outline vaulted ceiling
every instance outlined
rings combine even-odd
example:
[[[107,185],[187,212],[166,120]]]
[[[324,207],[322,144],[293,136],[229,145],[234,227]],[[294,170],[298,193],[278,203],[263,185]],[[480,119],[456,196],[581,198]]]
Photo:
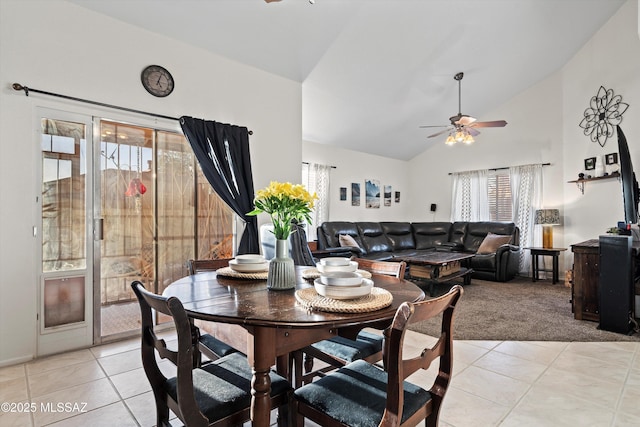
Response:
[[[462,82],[462,112],[482,120],[510,119],[506,117],[484,117],[486,113],[561,68],[623,4],[623,0],[317,0],[312,4],[307,0],[286,0],[268,3],[262,0],[68,0],[123,21],[302,83],[303,139],[393,158],[408,160],[444,138],[427,138],[432,129],[420,129],[419,125],[447,125],[449,117],[458,112],[458,86],[453,77],[459,71],[466,73]],[[502,129],[483,129],[479,138],[488,138]]]

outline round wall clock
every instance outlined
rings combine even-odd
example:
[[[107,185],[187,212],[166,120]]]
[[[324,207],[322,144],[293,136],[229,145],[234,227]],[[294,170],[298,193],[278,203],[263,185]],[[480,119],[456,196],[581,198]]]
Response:
[[[151,94],[157,97],[166,97],[174,90],[174,79],[167,69],[158,65],[149,65],[141,72],[141,81],[144,88]]]

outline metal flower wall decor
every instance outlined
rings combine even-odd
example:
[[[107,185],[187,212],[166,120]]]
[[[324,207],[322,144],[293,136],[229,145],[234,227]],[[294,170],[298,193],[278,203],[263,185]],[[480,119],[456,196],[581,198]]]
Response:
[[[622,101],[622,95],[614,95],[613,89],[605,89],[602,85],[595,96],[590,99],[590,107],[584,111],[584,116],[579,126],[584,129],[584,134],[590,136],[591,142],[598,142],[602,148],[609,137],[613,136],[615,126],[620,124],[622,120],[622,116],[629,106]]]

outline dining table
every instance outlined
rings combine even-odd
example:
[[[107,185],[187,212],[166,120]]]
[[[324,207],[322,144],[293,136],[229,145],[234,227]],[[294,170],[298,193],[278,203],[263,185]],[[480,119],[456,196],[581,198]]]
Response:
[[[372,274],[373,288],[389,296],[390,302],[386,307],[360,310],[342,311],[306,304],[299,296],[314,294],[314,278],[309,267],[296,266],[296,288],[287,290],[273,290],[268,288],[266,278],[252,279],[223,276],[212,271],[198,273],[178,279],[165,288],[162,295],[180,299],[188,315],[209,327],[216,337],[244,352],[252,369],[252,384],[251,419],[253,426],[267,427],[270,423],[270,380],[269,373],[274,366],[279,373],[291,380],[291,353],[319,341],[337,336],[354,339],[360,330],[369,327],[383,329],[390,324],[399,306],[405,302],[418,302],[425,298],[424,291],[408,280],[382,275]],[[358,300],[351,300],[351,307],[357,307]]]

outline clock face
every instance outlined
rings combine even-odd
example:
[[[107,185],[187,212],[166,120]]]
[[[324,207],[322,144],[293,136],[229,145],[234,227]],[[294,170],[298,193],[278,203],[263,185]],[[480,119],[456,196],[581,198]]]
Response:
[[[150,65],[143,70],[141,76],[141,81],[145,89],[151,94],[157,97],[166,97],[174,90],[174,80],[169,71],[162,67],[157,65]]]

